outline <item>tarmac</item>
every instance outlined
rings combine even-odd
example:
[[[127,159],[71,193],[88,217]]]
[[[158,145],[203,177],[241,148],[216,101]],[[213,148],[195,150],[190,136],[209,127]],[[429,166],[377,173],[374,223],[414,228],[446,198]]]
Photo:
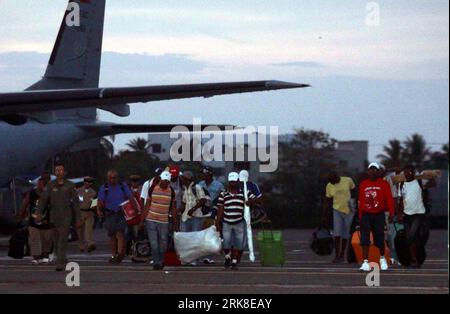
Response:
[[[216,265],[210,265],[167,267],[162,271],[153,271],[150,264],[134,264],[127,258],[121,265],[112,265],[107,262],[109,255],[105,230],[95,230],[98,249],[92,253],[86,254],[79,252],[76,241],[69,244],[69,260],[80,264],[80,287],[70,287],[66,286],[66,277],[69,272],[55,272],[54,266],[32,266],[30,256],[18,261],[7,256],[8,237],[0,237],[0,294],[15,294],[22,293],[45,294],[51,293],[72,294],[189,294],[243,294],[262,295],[285,294],[449,294],[448,263],[448,232],[444,230],[433,230],[428,245],[428,258],[422,269],[407,269],[394,265],[389,271],[381,273],[379,287],[367,287],[366,282],[366,274],[360,273],[358,264],[331,264],[332,256],[316,256],[308,246],[312,230],[284,230],[286,254],[286,262],[284,266],[261,267],[259,260],[259,255],[256,251],[256,263],[251,263],[245,255],[238,271],[224,270],[222,256],[216,256]]]

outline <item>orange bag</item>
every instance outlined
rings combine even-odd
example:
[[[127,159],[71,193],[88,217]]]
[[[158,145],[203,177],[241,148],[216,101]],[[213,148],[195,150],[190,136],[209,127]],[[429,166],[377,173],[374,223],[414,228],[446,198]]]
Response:
[[[363,258],[362,248],[360,242],[360,231],[355,231],[353,234],[351,244],[356,257],[358,263],[362,263],[364,259]],[[369,251],[369,262],[372,262],[379,263],[380,259],[380,254],[379,250],[373,243],[373,235],[372,232],[370,236],[371,240],[371,243]],[[389,264],[390,260],[390,250],[385,240],[385,257]]]

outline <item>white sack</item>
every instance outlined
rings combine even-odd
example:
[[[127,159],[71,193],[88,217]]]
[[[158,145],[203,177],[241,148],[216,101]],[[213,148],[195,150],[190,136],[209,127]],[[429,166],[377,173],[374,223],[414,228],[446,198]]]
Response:
[[[220,233],[218,233],[215,226],[211,226],[210,228],[197,232],[178,232],[174,233],[175,250],[182,263],[191,263],[201,258],[214,254],[220,253],[222,248],[222,241],[220,237]]]

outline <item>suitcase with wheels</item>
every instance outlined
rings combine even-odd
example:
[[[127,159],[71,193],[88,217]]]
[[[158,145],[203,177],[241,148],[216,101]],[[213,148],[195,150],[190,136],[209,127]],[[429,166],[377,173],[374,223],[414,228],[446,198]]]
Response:
[[[260,261],[262,266],[268,266],[279,265],[283,266],[285,263],[285,250],[283,238],[283,235],[281,231],[274,231],[271,226],[269,230],[264,229],[257,234],[257,243],[260,256]]]
[[[361,231],[357,230],[353,233],[352,238],[351,245],[356,258],[356,261],[361,264],[363,261],[363,255],[362,248],[360,242],[361,237],[360,232]],[[369,262],[372,262],[379,263],[380,259],[380,253],[378,248],[374,245],[373,244],[373,235],[371,232],[371,243],[369,250]],[[386,240],[385,243],[385,257],[388,262],[390,261],[390,250],[388,246]]]
[[[331,255],[333,251],[334,245],[334,241],[330,231],[328,229],[321,227],[320,227],[313,233],[312,237],[310,247],[316,254],[322,256]]]
[[[20,229],[15,232],[12,236],[9,241],[9,247],[8,256],[13,258],[16,259],[23,259],[25,255],[26,257],[27,252],[28,240],[28,233],[27,229]]]

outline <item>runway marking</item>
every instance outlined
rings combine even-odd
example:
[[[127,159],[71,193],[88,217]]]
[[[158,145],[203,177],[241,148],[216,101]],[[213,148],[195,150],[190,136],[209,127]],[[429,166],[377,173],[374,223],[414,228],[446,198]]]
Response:
[[[345,290],[357,290],[366,292],[371,291],[395,290],[404,291],[437,291],[446,292],[450,289],[447,287],[415,287],[393,286],[384,286],[373,288],[365,286],[345,286],[323,285],[312,285],[308,284],[302,285],[295,285],[289,284],[285,285],[279,284],[189,284],[181,283],[177,284],[171,283],[163,283],[165,288],[175,288],[179,287],[194,288],[208,288],[212,289],[219,288],[223,289],[224,288],[263,288],[265,289],[270,288],[293,289],[335,289],[337,288]],[[147,287],[161,287],[162,284],[154,283],[132,283],[137,286],[139,285]],[[0,283],[0,286],[9,286],[12,284],[20,284],[18,283]],[[97,285],[106,285],[111,286],[111,283],[94,283]],[[37,284],[34,282],[21,282],[20,285],[27,284]],[[123,282],[120,282],[115,285],[123,285]]]
[[[318,272],[317,269],[311,268],[303,268],[295,269],[296,271],[278,271],[280,272],[270,271],[244,270],[241,270],[237,272],[233,272],[234,275],[242,274],[243,275],[286,275],[310,276],[314,275],[321,276],[327,276],[331,275],[342,276],[363,276],[366,274],[355,270],[351,272],[346,271],[334,272],[330,271]],[[81,265],[81,272],[98,273],[120,273],[124,274],[129,273],[142,273],[165,274],[165,271],[159,272],[155,271],[150,268],[125,268],[93,266],[85,266]],[[213,275],[229,273],[222,268],[208,268],[208,270],[202,270],[191,268],[188,271],[185,267],[184,269],[168,267],[164,269],[170,274],[209,274]],[[420,277],[439,277],[448,278],[448,274],[415,273],[400,272],[384,272],[381,276]],[[8,272],[55,272],[54,269],[46,266],[39,267],[33,266],[25,266],[25,268],[11,267],[6,267],[0,266],[0,270],[2,268],[7,269]],[[311,272],[307,271],[308,270],[316,270]],[[299,270],[304,270],[306,271],[298,271]]]

